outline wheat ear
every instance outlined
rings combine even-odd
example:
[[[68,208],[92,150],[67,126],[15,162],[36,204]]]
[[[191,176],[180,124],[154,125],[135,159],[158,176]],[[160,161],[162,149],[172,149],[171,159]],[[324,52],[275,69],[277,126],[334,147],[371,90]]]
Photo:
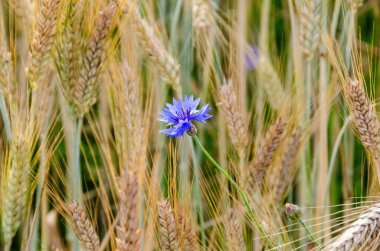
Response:
[[[93,226],[90,221],[87,217],[85,211],[75,202],[71,202],[71,203],[67,205],[70,215],[74,225],[74,231],[79,239],[83,247],[84,247],[88,250],[98,250],[99,246],[99,238]]]
[[[199,245],[197,241],[197,237],[191,226],[191,222],[190,217],[184,217],[182,213],[178,213],[178,226],[179,232],[181,236],[181,244],[183,248],[184,251],[199,251],[200,249]]]
[[[138,84],[135,79],[134,74],[126,61],[123,66],[122,72],[123,88],[122,92],[123,94],[123,107],[125,122],[126,129],[126,133],[128,140],[127,150],[128,154],[128,163],[126,163],[126,168],[129,170],[134,170],[141,167],[144,161],[145,155],[145,150],[143,142],[144,142],[144,128],[143,113],[140,101],[138,88]]]
[[[369,99],[365,91],[363,84],[359,81],[350,79],[344,87],[345,97],[347,103],[349,108],[350,113],[353,118],[353,122],[361,141],[366,149],[372,156],[374,160],[377,171],[378,178],[380,183],[380,158],[379,151],[380,139],[379,130],[380,128],[378,119],[375,112],[374,105]]]
[[[227,240],[229,250],[238,251],[242,251],[246,250],[245,245],[242,228],[241,224],[239,223],[237,219],[237,215],[235,209],[231,208],[229,208],[226,219]]]
[[[61,0],[43,0],[39,11],[38,12],[36,19],[30,52],[27,69],[29,80],[32,86],[36,85],[47,64],[54,40],[56,31],[57,22],[57,18],[59,14],[60,4]]]
[[[244,155],[246,151],[248,145],[249,139],[248,127],[237,101],[237,96],[231,81],[230,80],[223,84],[219,91],[220,101],[219,105],[221,109],[225,119],[227,123],[228,133],[231,141],[234,146],[240,154]]]
[[[83,26],[83,4],[81,0],[71,0],[69,5],[67,7],[66,17],[64,22],[62,25],[62,30],[59,34],[57,40],[55,60],[60,79],[60,82],[64,95],[70,106],[75,107],[75,104],[80,102],[74,99],[74,94],[78,84],[78,80],[82,62],[82,53],[85,42],[82,34]]]
[[[265,93],[271,107],[277,111],[283,108],[284,101],[284,97],[286,97],[285,89],[283,87],[279,76],[273,65],[270,60],[266,55],[261,55],[255,59],[259,62],[257,64],[257,68],[259,75],[259,82]]]
[[[12,85],[13,81],[13,62],[11,58],[11,53],[7,50],[6,50],[4,46],[0,45],[0,95],[5,95],[8,93],[9,89]]]
[[[279,203],[286,196],[286,192],[288,187],[293,181],[294,177],[296,173],[294,169],[296,157],[299,149],[302,132],[300,128],[295,128],[287,144],[286,150],[283,156],[281,168],[278,180],[274,189],[274,200]]]
[[[265,139],[263,143],[258,149],[256,153],[253,161],[249,164],[248,187],[251,194],[257,191],[260,187],[264,179],[266,173],[273,159],[273,157],[280,144],[281,137],[283,133],[286,124],[284,120],[280,117],[275,124],[271,126],[265,136]]]
[[[27,198],[28,179],[30,170],[29,157],[29,151],[25,138],[21,136],[18,136],[13,139],[11,149],[12,158],[10,167],[6,176],[7,177],[4,181],[5,186],[3,192],[2,223],[4,242],[9,243],[14,236],[21,224],[23,216]]]
[[[318,30],[320,26],[321,21],[321,17],[322,1],[320,0],[306,0],[301,4],[300,13],[300,19],[299,21],[300,25],[299,38],[302,49],[305,56],[310,59],[314,54],[316,50],[319,43],[320,35],[320,31]]]
[[[180,74],[180,65],[177,61],[175,57],[167,50],[163,44],[163,42],[159,39],[152,26],[142,17],[137,9],[133,9],[134,19],[134,24],[138,37],[138,41],[141,45],[142,49],[149,58],[157,64],[160,73],[162,78],[172,84],[176,91],[178,95],[181,95]]]
[[[113,26],[112,26],[117,7],[113,4],[110,4],[100,11],[95,23],[94,32],[90,40],[88,48],[83,58],[83,65],[79,74],[78,84],[74,88],[71,93],[78,109],[82,114],[86,113],[93,104],[97,101],[99,85],[99,79],[102,72],[102,66],[104,62],[109,43],[109,36]]]
[[[174,213],[172,207],[171,207],[169,199],[165,199],[159,203],[158,206],[158,213],[160,229],[162,250],[166,250],[169,251],[178,250],[179,246],[178,237],[176,229],[176,225]]]
[[[196,31],[202,31],[207,30],[208,26],[209,28],[213,22],[214,18],[213,17],[211,8],[210,4],[208,0],[193,0],[192,3],[192,24]]]
[[[380,246],[380,204],[377,203],[364,212],[359,218],[359,219],[352,223],[349,228],[344,231],[339,237],[323,250],[338,251],[344,251],[361,249],[362,250],[377,250]]]
[[[138,183],[136,175],[126,171],[123,175],[118,181],[119,212],[119,224],[117,228],[117,236],[116,240],[117,246],[117,250],[122,251],[131,251],[140,250],[140,231],[138,227],[138,213],[137,209],[138,197]]]
[[[355,13],[356,13],[359,8],[363,5],[364,0],[346,0],[346,3],[351,10]]]

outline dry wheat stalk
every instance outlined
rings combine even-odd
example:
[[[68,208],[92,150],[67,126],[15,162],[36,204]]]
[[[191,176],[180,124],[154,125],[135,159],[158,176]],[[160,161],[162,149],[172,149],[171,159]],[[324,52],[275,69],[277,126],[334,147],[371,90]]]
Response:
[[[275,124],[271,125],[265,136],[265,139],[263,143],[258,149],[255,155],[254,159],[249,165],[249,171],[248,180],[247,180],[250,193],[252,194],[257,191],[260,187],[264,179],[266,173],[272,161],[274,155],[280,144],[281,138],[286,124],[284,120],[280,117]]]
[[[161,73],[162,78],[172,84],[176,90],[178,95],[181,95],[180,76],[180,65],[177,61],[175,57],[167,50],[155,32],[152,26],[143,18],[141,16],[138,10],[134,9],[133,11],[134,15],[134,24],[138,37],[138,41],[141,45],[141,47],[149,58],[157,64],[159,72]]]
[[[299,19],[300,26],[299,37],[301,46],[303,50],[304,55],[309,58],[313,56],[316,50],[319,43],[320,38],[319,25],[320,27],[321,18],[322,0],[304,0],[301,6],[300,11],[300,21]]]
[[[223,84],[219,91],[220,101],[219,105],[221,109],[225,119],[227,123],[228,132],[232,143],[237,150],[240,154],[244,154],[247,150],[249,140],[249,136],[247,123],[244,118],[245,118],[240,109],[237,100],[237,96],[231,81],[229,80],[224,84]]]
[[[341,251],[356,250],[360,248],[363,250],[377,250],[380,246],[380,204],[377,203],[364,212],[359,218],[359,219],[352,223],[349,228],[342,233],[337,239],[327,246],[324,250],[337,251]]]
[[[116,240],[117,246],[117,250],[122,251],[129,251],[140,250],[140,231],[138,227],[138,213],[137,209],[138,197],[138,183],[136,175],[131,173],[127,171],[118,181],[119,212],[119,224],[117,227],[117,236]]]
[[[55,36],[57,23],[57,18],[59,13],[60,5],[61,0],[43,0],[39,11],[37,15],[36,20],[32,42],[28,61],[28,65],[27,69],[29,80],[32,86],[36,85],[48,62],[48,60],[53,44]]]
[[[276,202],[280,202],[284,197],[286,193],[288,187],[294,179],[295,173],[293,166],[295,166],[296,155],[297,155],[299,149],[302,132],[300,128],[295,128],[287,144],[286,150],[282,159],[282,164],[279,177],[277,181],[275,186],[273,195]]]
[[[352,115],[354,124],[358,132],[360,138],[363,144],[368,151],[376,158],[378,157],[378,153],[380,141],[379,128],[379,124],[377,116],[373,105],[367,96],[363,85],[360,81],[356,80],[349,80],[345,89],[345,93],[346,101],[348,104],[350,112]]]
[[[74,230],[80,241],[83,247],[84,247],[88,250],[98,250],[99,246],[99,238],[93,226],[90,221],[87,217],[85,211],[75,202],[71,202],[71,203],[67,205],[70,215],[74,225]]]
[[[5,177],[3,177],[5,186],[3,189],[2,210],[2,223],[4,239],[4,243],[9,243],[14,236],[21,224],[27,199],[28,187],[28,180],[30,168],[29,157],[29,150],[24,137],[20,135],[17,135],[12,142],[11,150],[12,158],[10,167]]]
[[[210,3],[208,0],[193,0],[192,3],[192,24],[196,31],[201,30],[205,30],[205,28],[207,32],[207,28],[210,27],[213,22],[213,17],[211,8]]]
[[[169,199],[165,199],[158,203],[158,213],[160,229],[161,237],[161,246],[163,250],[171,251],[174,250],[178,250],[179,246],[178,238],[176,229],[176,225],[174,213],[172,208],[170,204],[170,200]]]
[[[239,223],[237,219],[237,215],[235,209],[231,208],[229,208],[226,219],[226,224],[227,238],[228,246],[229,250],[238,251],[242,251],[246,250],[245,245],[242,228],[241,224]]]

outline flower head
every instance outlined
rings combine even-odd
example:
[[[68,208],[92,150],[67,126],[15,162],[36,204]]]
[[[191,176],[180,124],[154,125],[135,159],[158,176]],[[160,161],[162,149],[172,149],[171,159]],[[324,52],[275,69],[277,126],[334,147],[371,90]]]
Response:
[[[285,212],[288,217],[292,220],[297,221],[301,218],[302,214],[301,210],[298,206],[294,204],[286,203],[285,206]]]
[[[259,62],[260,58],[260,56],[258,48],[256,46],[252,45],[253,46],[250,46],[246,53],[246,66],[248,71],[255,70]]]
[[[169,136],[169,138],[177,137],[181,137],[186,132],[194,132],[194,126],[190,121],[195,121],[203,123],[209,118],[213,116],[207,113],[211,110],[208,105],[209,104],[204,105],[201,109],[197,110],[200,100],[200,98],[194,100],[194,96],[185,96],[184,99],[177,100],[173,97],[173,104],[167,103],[161,112],[161,116],[159,120],[166,123],[170,128],[162,130],[160,131]]]

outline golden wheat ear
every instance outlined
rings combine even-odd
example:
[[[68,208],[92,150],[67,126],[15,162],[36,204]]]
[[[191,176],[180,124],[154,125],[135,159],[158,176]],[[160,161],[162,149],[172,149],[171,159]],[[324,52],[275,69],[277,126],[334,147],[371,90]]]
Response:
[[[295,165],[296,159],[297,154],[299,151],[301,140],[302,132],[301,128],[297,128],[293,130],[293,131],[287,143],[286,150],[282,158],[282,160],[279,178],[278,179],[273,190],[273,195],[275,203],[281,203],[281,200],[286,197],[288,188],[293,181],[296,175]]]
[[[41,4],[40,9],[36,17],[36,19],[28,63],[27,70],[29,81],[32,87],[34,87],[43,73],[47,65],[48,61],[54,42],[56,31],[57,21],[59,14],[61,0],[43,0]]]
[[[233,247],[235,251],[236,250],[240,250],[242,251],[246,250],[245,247],[243,232],[241,223],[238,221],[236,209],[232,208],[228,208],[227,216],[225,220],[226,224],[224,225],[226,226],[227,238],[228,246],[232,248]]]
[[[30,170],[30,159],[28,146],[25,138],[19,135],[13,139],[11,149],[11,161],[6,178],[4,181],[5,187],[2,196],[3,196],[2,203],[3,201],[2,210],[2,227],[5,243],[10,243],[21,225],[23,218],[27,201],[28,187]]]
[[[178,96],[182,96],[182,89],[180,83],[180,65],[175,57],[168,51],[164,45],[164,43],[160,40],[155,31],[148,21],[141,17],[140,13],[137,9],[133,9],[133,23],[138,37],[138,41],[141,45],[141,48],[150,59],[157,64],[158,70],[162,78],[166,81],[172,84]]]
[[[79,204],[75,202],[72,202],[66,206],[70,214],[72,222],[73,222],[74,231],[80,241],[81,245],[87,249],[88,250],[94,250],[94,251],[99,249],[99,238],[92,224],[88,218],[87,217],[86,213],[83,209],[83,208],[79,206]]]
[[[223,84],[219,91],[220,102],[219,105],[226,121],[227,125],[228,133],[231,141],[233,145],[239,153],[240,155],[244,156],[246,153],[249,141],[249,136],[247,123],[240,107],[237,101],[237,96],[231,81],[225,81],[225,84]]]
[[[323,250],[338,251],[361,250],[378,250],[380,247],[380,209],[380,205],[378,202],[360,215],[359,219],[354,222],[334,241]]]
[[[163,250],[172,251],[177,250],[179,247],[178,237],[176,227],[176,223],[175,219],[174,212],[170,204],[170,200],[169,199],[165,199],[158,203],[158,212],[159,224],[161,240],[161,246]]]
[[[260,145],[255,155],[254,160],[248,165],[249,171],[248,169],[249,174],[247,179],[249,191],[252,194],[260,189],[262,183],[276,151],[279,147],[286,123],[281,116],[268,130],[265,136],[265,139],[261,146]]]
[[[380,127],[377,115],[374,108],[374,104],[370,101],[365,91],[364,86],[360,81],[349,79],[344,89],[345,98],[351,115],[353,119],[353,123],[357,131],[359,137],[362,143],[366,149],[371,155],[374,161],[379,181],[380,181],[380,157],[379,153],[380,139],[379,131]]]
[[[117,250],[134,251],[140,250],[140,230],[138,226],[138,212],[137,208],[138,202],[138,185],[137,178],[135,174],[130,173],[126,170],[123,176],[118,181],[119,212],[119,223],[117,229],[117,239],[116,237]]]

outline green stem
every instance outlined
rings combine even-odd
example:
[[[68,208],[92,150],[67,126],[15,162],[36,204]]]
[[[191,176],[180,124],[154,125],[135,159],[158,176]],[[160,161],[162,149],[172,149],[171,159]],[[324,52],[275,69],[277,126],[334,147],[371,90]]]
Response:
[[[268,244],[272,249],[274,245],[272,242],[268,237],[260,223],[258,221],[253,211],[245,194],[241,188],[239,186],[231,177],[227,172],[227,171],[220,166],[211,156],[203,146],[200,141],[198,137],[196,135],[192,135],[193,138],[204,154],[212,163],[227,179],[235,188],[238,192],[242,198],[250,216],[259,230],[261,234],[266,240]]]
[[[80,116],[74,123],[74,130],[72,136],[72,151],[73,157],[72,161],[73,161],[71,166],[72,170],[71,182],[73,183],[71,187],[72,188],[71,192],[74,200],[79,203],[81,202],[82,184],[81,172],[80,157],[80,151],[81,131],[83,120]]]
[[[200,228],[201,236],[201,243],[204,248],[206,244],[206,236],[204,224],[204,220],[202,202],[202,197],[200,183],[200,167],[198,162],[195,156],[194,146],[190,140],[194,169],[194,192],[195,202],[199,218],[200,224],[201,230]]]
[[[306,224],[302,219],[299,219],[299,222],[305,230],[310,238],[311,238],[313,242],[318,248],[318,250],[321,250],[321,248],[314,236],[311,232],[310,230]]]
[[[11,246],[11,242],[9,242],[5,244],[4,251],[10,251]]]
[[[71,149],[68,150],[72,153],[71,159],[72,163],[70,163],[69,168],[70,171],[69,180],[71,191],[70,190],[73,200],[80,204],[82,203],[81,199],[82,191],[83,193],[82,186],[82,180],[80,160],[80,152],[81,132],[83,121],[83,117],[81,116],[78,118],[72,120],[73,131],[71,137]],[[76,237],[74,233],[70,232],[70,238],[73,244],[73,250],[78,251],[80,246],[78,238]]]

